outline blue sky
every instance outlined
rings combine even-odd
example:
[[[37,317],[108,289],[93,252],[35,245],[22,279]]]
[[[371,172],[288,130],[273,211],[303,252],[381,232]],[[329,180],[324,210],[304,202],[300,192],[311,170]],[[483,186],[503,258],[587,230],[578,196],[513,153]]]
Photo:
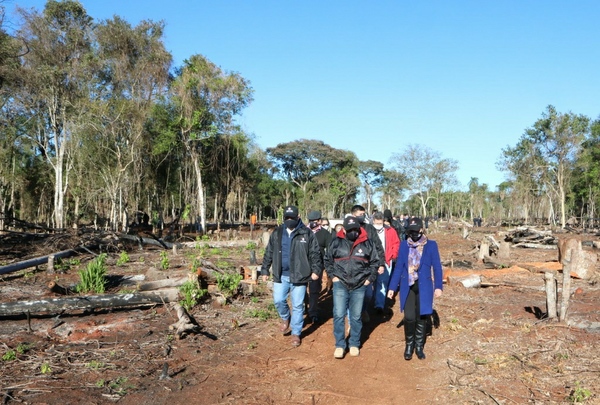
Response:
[[[144,19],[164,20],[166,24],[165,44],[174,56],[176,66],[193,54],[201,53],[226,70],[235,71],[250,80],[255,91],[255,100],[239,120],[246,131],[254,134],[259,145],[264,148],[302,138],[322,140],[334,147],[354,151],[361,160],[379,160],[389,167],[392,155],[403,151],[407,144],[419,144],[440,152],[443,157],[458,160],[457,177],[464,188],[472,176],[493,189],[504,180],[504,174],[495,167],[503,148],[515,145],[525,129],[531,126],[551,103],[560,112],[574,112],[594,119],[600,117],[600,23],[600,1],[584,0],[572,2],[548,0],[456,1],[346,1],[174,0],[81,0],[88,13],[98,21],[118,15],[135,24]],[[4,4],[9,12],[16,5],[43,9],[45,0],[6,0]]]

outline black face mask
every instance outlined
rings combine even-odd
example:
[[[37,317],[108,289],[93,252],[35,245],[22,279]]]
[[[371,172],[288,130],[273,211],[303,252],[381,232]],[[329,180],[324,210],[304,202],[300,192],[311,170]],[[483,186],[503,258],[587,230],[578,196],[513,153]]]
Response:
[[[422,233],[418,231],[409,231],[407,234],[412,241],[416,242],[422,237]]]
[[[356,219],[361,225],[365,223],[365,216],[363,215],[361,216],[357,216],[355,217]]]
[[[353,242],[356,241],[359,235],[359,231],[356,230],[346,231],[346,239],[347,239]]]
[[[309,223],[309,227],[312,229],[316,228],[319,225],[317,221],[310,221]]]
[[[299,222],[299,219],[293,219],[287,218],[289,219],[285,219],[284,223],[287,228],[291,230],[295,229],[297,226]]]

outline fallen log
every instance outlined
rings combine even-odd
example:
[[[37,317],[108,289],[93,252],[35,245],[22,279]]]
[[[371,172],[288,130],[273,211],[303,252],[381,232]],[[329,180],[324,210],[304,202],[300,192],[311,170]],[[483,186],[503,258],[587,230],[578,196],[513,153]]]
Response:
[[[151,238],[147,238],[135,235],[119,234],[119,238],[122,239],[134,241],[143,244],[148,244],[153,245],[160,246],[166,249],[172,249],[174,246],[181,247],[181,244],[175,244],[168,242],[162,240],[157,238],[155,239]]]
[[[246,247],[250,242],[257,244],[261,243],[259,238],[257,242],[257,240],[249,239],[243,240],[219,241],[202,241],[186,242],[182,242],[180,245],[187,247],[194,248],[198,246],[207,246],[210,248],[238,247]]]
[[[60,285],[54,281],[52,281],[48,283],[48,287],[50,291],[57,294],[64,295],[75,294],[76,292],[71,289]]]
[[[87,296],[75,296],[27,301],[21,301],[0,303],[0,316],[6,316],[26,314],[49,313],[61,313],[65,311],[88,310],[106,308],[113,308],[136,307],[151,306],[176,301],[179,299],[179,291],[176,287],[172,289],[142,293],[118,294],[110,294]]]
[[[188,275],[187,277],[183,277],[171,279],[166,279],[141,283],[137,284],[136,289],[141,292],[146,291],[157,290],[162,288],[166,288],[179,287],[191,279]]]
[[[0,267],[0,275],[25,269],[32,267],[38,266],[47,263],[50,256],[54,256],[54,258],[62,258],[71,256],[77,254],[79,249],[70,249],[49,255],[31,259],[3,266]]]
[[[530,248],[539,249],[554,250],[558,249],[556,245],[550,245],[534,243],[519,243],[512,246],[515,247],[519,247]]]

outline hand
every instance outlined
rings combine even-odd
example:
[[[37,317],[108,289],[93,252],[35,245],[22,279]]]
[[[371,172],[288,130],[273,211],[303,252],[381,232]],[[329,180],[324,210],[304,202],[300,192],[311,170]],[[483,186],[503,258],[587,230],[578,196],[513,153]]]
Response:
[[[369,280],[366,280],[364,284],[366,286],[370,285],[371,284]]]
[[[332,282],[339,282],[339,278],[337,277],[333,277],[332,280]]]
[[[384,266],[380,266],[378,269],[377,273],[381,275],[382,273],[383,275],[384,270],[385,270]]]
[[[311,275],[311,279],[315,281],[319,279],[319,276],[317,274],[313,273]]]
[[[442,294],[442,290],[440,289],[435,289],[434,292],[434,297],[437,298],[441,296]]]
[[[387,294],[387,296],[389,299],[393,299],[394,295],[394,291],[393,290],[389,290]]]
[[[267,275],[263,275],[262,277],[262,281],[265,282],[267,282],[268,278],[268,277]]]

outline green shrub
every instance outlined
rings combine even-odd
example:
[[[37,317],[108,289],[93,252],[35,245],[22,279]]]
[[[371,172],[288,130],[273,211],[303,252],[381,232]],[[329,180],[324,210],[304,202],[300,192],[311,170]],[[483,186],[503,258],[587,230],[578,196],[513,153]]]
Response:
[[[227,298],[234,296],[237,292],[240,283],[243,277],[239,274],[233,273],[227,273],[223,274],[220,274],[216,276],[217,285],[222,294]]]
[[[161,269],[166,270],[168,269],[170,265],[168,255],[166,251],[162,251],[160,254],[160,260],[161,258],[160,265]]]
[[[191,281],[186,281],[179,289],[184,298],[179,302],[188,311],[201,301],[202,298],[208,293],[208,289],[201,289],[198,283]]]
[[[120,254],[119,258],[116,263],[118,265],[116,266],[121,266],[129,262],[130,261],[130,257],[129,257],[127,252],[126,251],[122,251]]]
[[[576,381],[576,388],[572,390],[569,397],[568,398],[569,401],[575,403],[581,403],[587,401],[592,396],[592,392],[589,390],[582,387],[580,381]]]
[[[16,352],[13,350],[9,350],[2,356],[2,360],[5,361],[12,361],[16,360]]]
[[[106,277],[106,260],[107,256],[104,252],[90,262],[84,270],[79,271],[80,281],[75,290],[80,293],[85,293],[92,292],[100,294],[105,292],[105,288],[107,280]]]

